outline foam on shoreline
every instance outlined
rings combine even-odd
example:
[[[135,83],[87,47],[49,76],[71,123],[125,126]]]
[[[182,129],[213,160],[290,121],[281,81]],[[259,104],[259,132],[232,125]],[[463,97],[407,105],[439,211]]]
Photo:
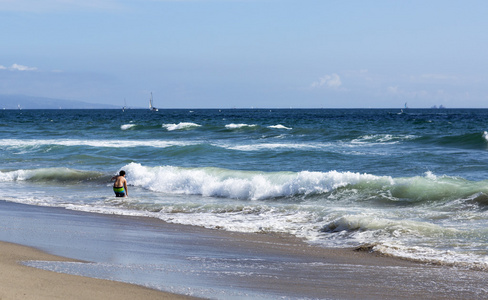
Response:
[[[89,263],[51,262],[41,258],[29,258],[20,260],[43,260],[33,265],[48,270],[128,282],[174,293],[216,299],[258,299],[329,298],[354,299],[360,296],[364,299],[382,298],[427,299],[457,299],[461,298],[482,299],[488,295],[485,285],[488,274],[485,272],[419,264],[351,249],[329,249],[310,245],[297,238],[275,234],[260,234],[236,233],[168,223],[152,218],[102,215],[67,210],[60,208],[32,206],[0,201],[0,240],[32,246],[55,254],[91,262]],[[433,288],[428,282],[436,282],[437,286]]]

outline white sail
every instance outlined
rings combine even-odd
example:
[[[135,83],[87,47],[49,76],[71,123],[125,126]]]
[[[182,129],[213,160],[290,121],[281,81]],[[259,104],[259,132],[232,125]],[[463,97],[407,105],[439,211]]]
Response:
[[[152,103],[152,98],[153,100],[152,95],[152,91],[151,94],[149,102],[149,109],[152,111],[158,111],[158,108],[154,107]]]

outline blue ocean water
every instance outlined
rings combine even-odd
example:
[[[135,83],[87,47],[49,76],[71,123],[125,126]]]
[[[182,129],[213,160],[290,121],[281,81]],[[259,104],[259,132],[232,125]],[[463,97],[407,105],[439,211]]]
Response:
[[[142,216],[161,219],[169,222],[244,232],[269,232],[289,234],[326,247],[349,247],[368,246],[381,253],[420,261],[488,270],[488,129],[488,110],[452,109],[409,109],[404,111],[391,109],[273,109],[183,110],[143,110],[0,110],[0,200],[100,213]],[[129,198],[114,198],[110,178],[122,169],[127,172]]]

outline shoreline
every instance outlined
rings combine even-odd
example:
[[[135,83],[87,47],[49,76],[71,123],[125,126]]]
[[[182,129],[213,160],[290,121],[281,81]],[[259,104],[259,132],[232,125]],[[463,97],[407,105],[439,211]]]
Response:
[[[130,299],[197,299],[192,297],[164,292],[126,283],[59,273],[44,270],[23,265],[22,262],[35,260],[50,261],[68,261],[72,262],[77,260],[49,254],[31,247],[0,241],[0,285],[2,288],[0,291],[0,299],[87,299],[109,299],[107,300]]]
[[[272,299],[282,298],[373,299],[457,299],[461,298],[482,299],[488,297],[488,292],[485,288],[488,272],[469,270],[459,270],[451,267],[427,265],[353,249],[332,249],[311,245],[298,238],[273,234],[240,233],[167,223],[157,219],[88,213],[52,207],[43,207],[0,201],[0,241],[0,253],[7,249],[33,247],[32,253],[19,257],[33,257],[26,260],[88,261],[93,263],[72,265],[63,263],[45,264],[47,269],[51,268],[66,273],[55,273],[18,264],[16,272],[26,272],[27,268],[33,277],[33,285],[46,276],[52,278],[43,285],[64,285],[64,279],[74,277],[68,272],[90,277],[75,277],[73,284],[80,287],[81,282],[103,286],[107,280],[89,278],[94,277],[129,282],[125,283],[115,282],[117,290],[119,283],[133,293],[143,292],[154,293],[158,299],[177,297],[190,298],[176,294],[216,299],[249,299],[253,298]],[[12,294],[0,294],[1,299],[17,298],[14,290],[8,289]],[[6,263],[13,267],[12,259],[20,260],[16,250],[11,250],[14,256]],[[162,292],[142,287],[142,285],[166,291]],[[133,274],[139,267],[142,273]],[[62,292],[54,292],[50,298]],[[7,275],[1,280],[10,280]],[[20,277],[17,285],[22,286]],[[84,270],[85,265],[91,269]]]

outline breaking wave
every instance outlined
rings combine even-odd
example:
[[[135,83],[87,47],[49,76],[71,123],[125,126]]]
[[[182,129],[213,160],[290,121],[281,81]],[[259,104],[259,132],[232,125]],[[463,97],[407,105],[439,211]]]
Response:
[[[181,122],[177,124],[163,124],[162,127],[167,129],[168,131],[183,130],[187,130],[199,127],[201,127],[201,125],[195,123],[187,122]]]
[[[257,125],[253,124],[236,124],[233,123],[225,125],[225,128],[230,129],[235,129],[250,128],[257,127]]]
[[[293,172],[284,171],[278,172],[244,171],[210,167],[200,168],[188,168],[172,166],[158,166],[154,167],[144,166],[138,163],[131,163],[120,168],[126,171],[129,184],[151,191],[179,195],[193,195],[244,200],[268,200],[284,198],[293,198],[298,201],[318,199],[332,201],[364,202],[368,201],[381,205],[412,205],[428,203],[438,203],[448,205],[454,203],[468,207],[488,207],[488,181],[470,181],[459,177],[437,176],[428,172],[423,176],[396,178],[363,173],[331,171],[325,172],[313,172],[309,171]],[[105,179],[112,175],[94,171],[85,171],[66,168],[42,168],[38,169],[7,170],[0,171],[0,182],[25,181],[41,181],[78,182]]]
[[[481,205],[486,202],[482,195],[488,195],[488,185],[486,181],[477,182],[455,177],[439,176],[430,173],[420,176],[405,178],[393,178],[389,176],[380,176],[350,172],[331,171],[327,172],[312,172],[308,171],[294,172],[271,172],[243,171],[215,168],[185,168],[170,166],[147,167],[137,163],[131,163],[122,168],[128,172],[128,177],[131,184],[153,191],[168,193],[205,196],[247,200],[261,200],[296,197],[302,199],[322,195],[330,199],[340,199],[404,205],[427,202],[445,202],[460,199]]]
[[[269,126],[269,128],[278,129],[284,129],[289,130],[293,129],[280,124],[275,125]]]
[[[121,130],[128,130],[138,125],[134,124],[123,124],[125,125],[121,125]]]
[[[126,171],[131,192],[136,191],[136,196],[120,199],[106,196],[92,200],[80,200],[72,194],[72,185],[87,186],[98,189],[102,195],[107,191],[111,174],[65,168],[44,168],[28,170],[0,170],[0,182],[22,182],[49,183],[52,189],[65,189],[67,195],[54,200],[47,195],[4,197],[5,200],[37,205],[60,206],[70,209],[101,213],[152,217],[175,223],[245,232],[274,232],[290,234],[331,247],[355,247],[359,245],[371,245],[371,249],[389,255],[415,260],[442,264],[465,265],[471,268],[488,269],[488,262],[481,262],[479,255],[462,251],[442,253],[442,247],[451,247],[462,239],[466,241],[464,245],[457,246],[476,251],[480,239],[485,240],[488,231],[478,232],[488,207],[488,181],[469,181],[460,177],[438,176],[429,172],[421,176],[397,178],[363,173],[330,171],[326,172],[275,172],[243,171],[211,167],[201,168],[187,168],[172,166],[145,166],[138,163],[130,163],[120,168]],[[456,222],[456,227],[446,226],[443,221]],[[472,226],[480,218],[480,225]]]
[[[98,179],[104,175],[102,173],[91,171],[83,171],[67,168],[40,168],[42,169],[24,170],[4,171],[0,171],[0,182],[19,181],[24,181],[47,182],[51,181],[58,182],[73,182],[90,181]]]

